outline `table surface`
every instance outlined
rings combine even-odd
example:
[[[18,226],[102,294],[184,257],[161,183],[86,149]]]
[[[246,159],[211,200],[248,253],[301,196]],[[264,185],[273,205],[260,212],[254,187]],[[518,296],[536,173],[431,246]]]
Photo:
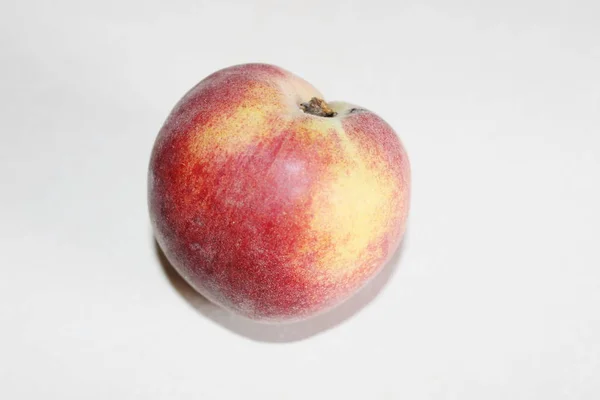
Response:
[[[0,174],[0,246],[2,256],[0,286],[0,397],[4,399],[436,399],[599,399],[600,391],[600,4],[596,1],[391,2],[315,1],[292,2],[258,1],[124,1],[80,2],[4,1],[0,6],[0,113],[1,117]],[[195,294],[160,257],[151,233],[146,202],[146,171],[154,138],[172,106],[193,84],[219,68],[246,62],[267,62],[289,69],[315,85],[329,100],[345,100],[374,110],[394,127],[409,151],[413,174],[412,208],[406,240],[390,264],[367,287],[337,309],[306,322],[286,325],[263,325],[232,316]]]

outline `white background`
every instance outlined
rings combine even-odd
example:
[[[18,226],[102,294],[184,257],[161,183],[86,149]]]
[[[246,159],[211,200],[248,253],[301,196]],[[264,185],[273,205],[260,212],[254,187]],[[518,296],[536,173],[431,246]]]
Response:
[[[0,268],[0,399],[487,399],[599,399],[600,386],[600,4],[596,1],[390,1],[164,1],[3,1],[0,10]],[[153,141],[170,108],[195,83],[215,70],[234,64],[257,61],[277,64],[305,78],[332,100],[346,100],[374,110],[394,127],[408,148],[413,170],[412,210],[406,242],[391,264],[363,291],[336,310],[305,323],[269,327],[231,316],[194,294],[160,258],[152,238],[146,204],[146,170]]]

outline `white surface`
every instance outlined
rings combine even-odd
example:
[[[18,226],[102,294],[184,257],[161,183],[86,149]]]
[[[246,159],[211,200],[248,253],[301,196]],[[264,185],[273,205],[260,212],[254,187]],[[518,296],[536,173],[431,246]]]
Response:
[[[600,4],[596,1],[398,2],[304,1],[284,5],[274,1],[75,2],[4,1],[0,7],[1,222],[0,335],[0,398],[5,399],[474,399],[599,399],[600,386]],[[146,170],[153,139],[172,106],[194,83],[221,67],[252,61],[271,62],[301,75],[331,99],[351,101],[376,111],[397,129],[411,156],[414,187],[408,236],[401,254],[375,282],[339,310],[307,323],[283,327],[257,325],[229,316],[193,295],[157,258],[146,210]]]

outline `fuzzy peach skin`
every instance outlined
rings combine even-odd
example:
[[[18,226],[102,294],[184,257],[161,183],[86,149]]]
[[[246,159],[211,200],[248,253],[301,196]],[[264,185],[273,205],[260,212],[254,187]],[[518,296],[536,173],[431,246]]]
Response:
[[[374,113],[343,102],[328,103],[337,115],[331,118],[305,113],[299,104],[324,97],[306,81],[281,68],[263,64],[246,64],[223,69],[207,77],[188,92],[173,109],[156,139],[149,168],[149,209],[155,236],[169,261],[192,287],[213,302],[252,319],[272,322],[303,319],[334,306],[355,292],[379,271],[398,246],[403,235],[409,206],[410,168],[405,149],[391,127]]]

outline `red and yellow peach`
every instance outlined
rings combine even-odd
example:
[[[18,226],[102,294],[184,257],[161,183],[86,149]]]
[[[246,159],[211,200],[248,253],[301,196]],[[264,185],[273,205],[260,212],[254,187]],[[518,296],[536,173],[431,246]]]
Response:
[[[396,249],[403,235],[409,206],[410,170],[406,152],[392,128],[374,113],[342,102],[325,103],[321,94],[306,81],[278,67],[262,64],[248,64],[226,68],[211,75],[192,88],[174,108],[156,139],[149,168],[149,208],[156,239],[173,266],[196,290],[215,303],[250,318],[268,321],[294,320],[304,318],[334,306],[353,293],[378,272]]]

